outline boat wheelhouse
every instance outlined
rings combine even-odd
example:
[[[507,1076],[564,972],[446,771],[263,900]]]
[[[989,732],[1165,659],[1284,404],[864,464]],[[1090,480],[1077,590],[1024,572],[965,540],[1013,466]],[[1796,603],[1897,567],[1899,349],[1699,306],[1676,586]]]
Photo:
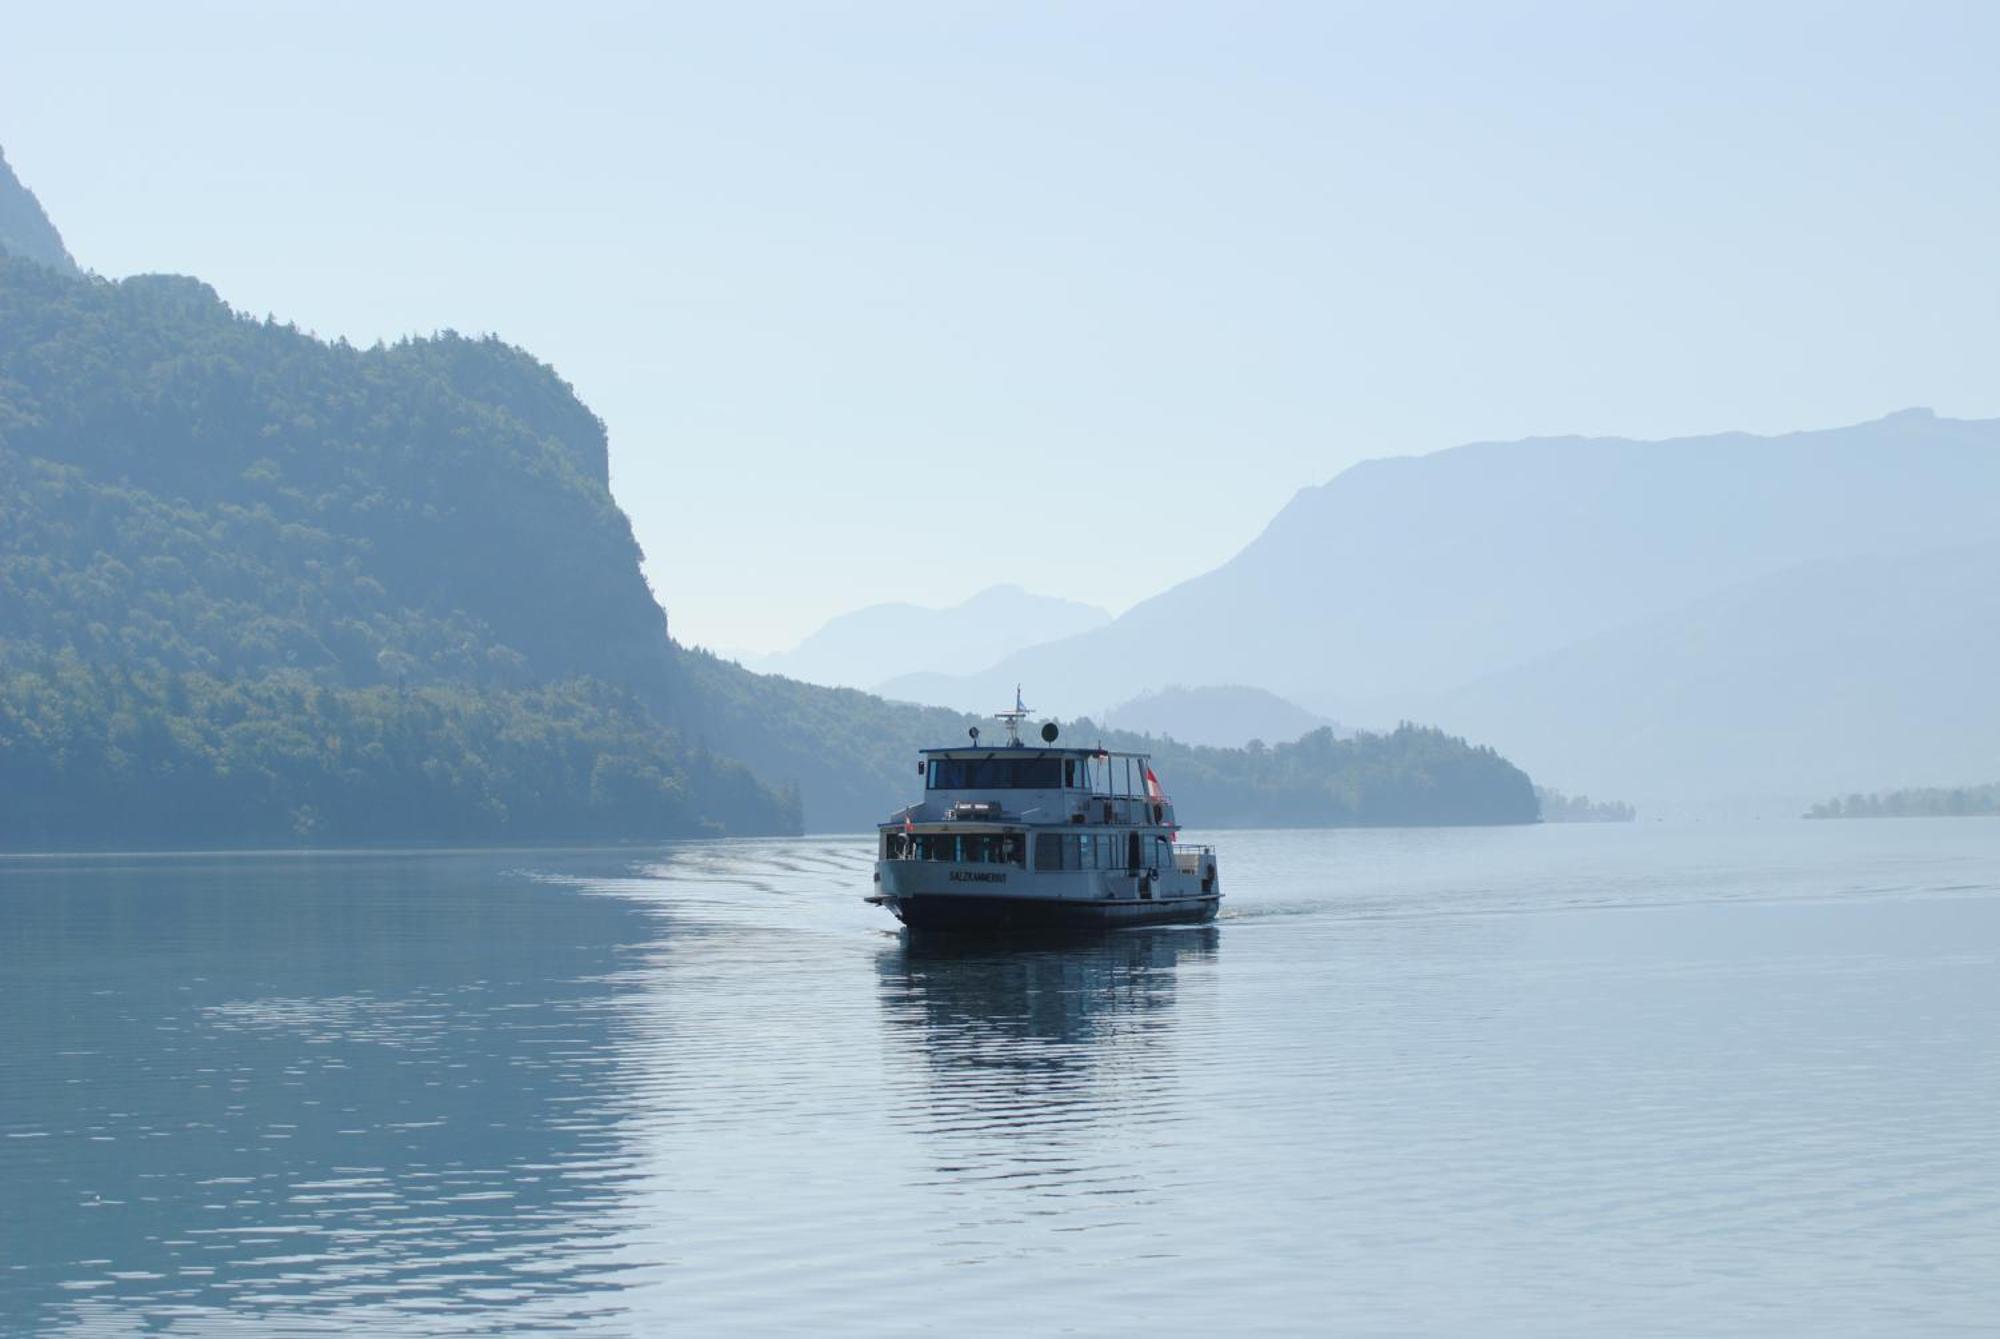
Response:
[[[1008,732],[1002,744],[981,744],[975,728],[968,746],[923,750],[918,764],[925,796],[879,825],[874,902],[886,906],[910,927],[954,929],[1068,927],[1206,921],[1216,916],[1221,894],[1214,848],[1178,843],[1176,815],[1146,754],[1093,747],[1061,747],[1054,722],[1043,725],[1041,746],[1024,743],[1018,731],[1028,712],[1018,709],[998,715]]]

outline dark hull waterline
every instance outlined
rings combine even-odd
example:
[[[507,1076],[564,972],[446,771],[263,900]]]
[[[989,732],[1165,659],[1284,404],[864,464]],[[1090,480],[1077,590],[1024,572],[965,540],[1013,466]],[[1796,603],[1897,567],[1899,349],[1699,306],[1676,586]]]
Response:
[[[1136,900],[1089,901],[948,894],[918,895],[882,899],[907,927],[920,930],[1004,931],[1091,930],[1125,926],[1202,923],[1216,918],[1220,896],[1190,897],[1156,901]]]

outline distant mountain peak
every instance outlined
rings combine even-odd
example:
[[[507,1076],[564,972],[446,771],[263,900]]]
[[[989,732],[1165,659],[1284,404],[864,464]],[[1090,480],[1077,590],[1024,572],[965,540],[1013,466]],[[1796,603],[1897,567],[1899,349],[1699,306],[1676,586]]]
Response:
[[[820,684],[870,689],[917,674],[978,670],[1024,647],[1108,625],[1112,616],[1101,608],[1062,598],[1033,593],[1016,584],[1006,583],[985,588],[954,606],[932,607],[903,602],[872,605],[834,617],[793,649],[746,662],[756,670]]]
[[[4,150],[0,148],[0,252],[31,260],[65,273],[78,273],[79,269],[35,195],[19,180],[6,160]]]
[[[1010,597],[1028,597],[1031,593],[1017,583],[1008,582],[994,584],[978,591],[961,603],[958,607]]]
[[[1333,727],[1340,736],[1351,734],[1327,719],[1263,689],[1238,684],[1189,687],[1175,684],[1139,695],[1104,712],[1104,724],[1114,728],[1175,739],[1182,743],[1229,748],[1243,747],[1255,740],[1269,744],[1289,742],[1322,727]]]

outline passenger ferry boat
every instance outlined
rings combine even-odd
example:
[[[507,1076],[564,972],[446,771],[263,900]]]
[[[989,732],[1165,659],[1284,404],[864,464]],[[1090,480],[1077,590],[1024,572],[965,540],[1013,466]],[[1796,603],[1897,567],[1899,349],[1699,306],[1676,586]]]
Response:
[[[1176,815],[1146,754],[1058,746],[1059,729],[1052,721],[1041,726],[1041,747],[1022,741],[1019,728],[1028,715],[1017,692],[1015,710],[996,715],[1007,729],[1004,745],[981,745],[977,726],[969,730],[970,746],[923,750],[918,766],[926,796],[880,825],[872,904],[887,906],[904,924],[916,929],[1000,929],[1071,928],[1207,921],[1216,917],[1222,893],[1213,847],[1178,844]]]

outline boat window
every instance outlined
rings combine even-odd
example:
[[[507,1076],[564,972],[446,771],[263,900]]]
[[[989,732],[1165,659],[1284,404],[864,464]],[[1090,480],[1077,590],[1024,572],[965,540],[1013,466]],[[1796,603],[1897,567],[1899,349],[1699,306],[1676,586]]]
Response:
[[[1063,783],[1065,788],[1076,788],[1076,760],[1072,758],[1066,758],[1063,763],[1064,777]]]
[[[944,862],[1004,864],[1025,868],[1028,849],[1027,833],[915,833],[890,832],[882,835],[883,859]]]
[[[1065,846],[1064,867],[1070,869],[1077,869],[1082,868],[1080,851],[1080,839],[1078,835],[1070,834],[1064,837]]]
[[[929,781],[931,789],[1058,789],[1062,784],[1061,758],[1037,757],[937,758],[931,761],[929,767]]]
[[[1058,870],[1063,868],[1062,834],[1043,833],[1037,835],[1035,851],[1035,869],[1040,870]]]
[[[938,862],[949,862],[957,859],[958,838],[956,834],[933,833],[929,834],[919,834],[913,838],[916,849],[916,859]]]
[[[1019,866],[1024,865],[1025,842],[1023,834],[1011,833],[968,834],[963,840],[965,861],[971,863],[1008,864]]]

